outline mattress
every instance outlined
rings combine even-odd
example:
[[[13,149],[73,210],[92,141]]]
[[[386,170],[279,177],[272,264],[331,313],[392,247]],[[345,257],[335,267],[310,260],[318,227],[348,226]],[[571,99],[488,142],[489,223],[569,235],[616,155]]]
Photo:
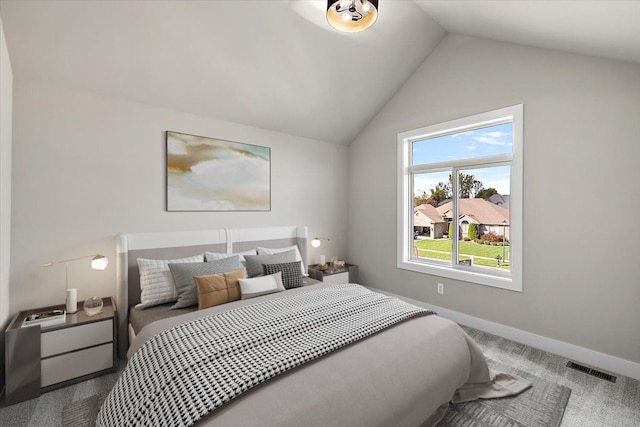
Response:
[[[174,303],[170,303],[142,309],[132,307],[129,312],[129,322],[136,336],[142,329],[142,328],[156,321],[181,315],[192,312],[197,311],[197,306],[195,306],[179,309],[172,310],[171,307]]]
[[[278,376],[259,386],[248,391],[200,420],[196,425],[209,426],[311,426],[406,426],[435,425],[444,414],[449,402],[454,402],[516,394],[530,386],[527,381],[515,376],[495,373],[489,369],[480,349],[457,324],[441,317],[434,315],[411,319]],[[143,328],[137,336],[129,350],[129,357],[148,339],[178,323],[267,299],[278,298],[280,294],[271,294],[251,300],[243,300],[204,310],[196,311],[156,321]],[[292,289],[286,293],[306,292],[318,286],[332,286],[321,284],[315,286]]]

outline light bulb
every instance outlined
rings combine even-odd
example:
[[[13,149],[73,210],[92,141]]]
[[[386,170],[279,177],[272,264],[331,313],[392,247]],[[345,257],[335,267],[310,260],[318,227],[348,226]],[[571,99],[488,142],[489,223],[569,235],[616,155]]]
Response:
[[[104,256],[101,255],[97,255],[92,259],[91,264],[92,269],[97,270],[105,270],[108,264],[108,259]]]
[[[312,247],[317,248],[321,245],[321,241],[317,238],[314,238],[311,242]]]
[[[327,7],[327,20],[332,27],[340,31],[349,32],[359,32],[371,26],[376,21],[378,13],[377,8],[378,0],[329,0]]]

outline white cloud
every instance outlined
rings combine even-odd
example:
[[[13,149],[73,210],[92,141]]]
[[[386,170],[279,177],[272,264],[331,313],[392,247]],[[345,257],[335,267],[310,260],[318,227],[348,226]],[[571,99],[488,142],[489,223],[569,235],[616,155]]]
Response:
[[[503,146],[512,146],[510,135],[511,137],[511,132],[493,131],[487,132],[480,132],[474,135],[472,138],[473,141],[481,143],[490,145]]]
[[[512,134],[508,132],[494,131],[492,132],[486,132],[482,134],[485,135],[485,136],[495,138],[500,138],[504,136],[509,136]]]
[[[511,142],[507,141],[502,141],[494,137],[490,136],[485,136],[486,134],[482,136],[476,136],[472,138],[473,140],[477,142],[491,145],[502,146],[511,146],[512,144]],[[501,133],[499,132],[490,132],[493,133]]]

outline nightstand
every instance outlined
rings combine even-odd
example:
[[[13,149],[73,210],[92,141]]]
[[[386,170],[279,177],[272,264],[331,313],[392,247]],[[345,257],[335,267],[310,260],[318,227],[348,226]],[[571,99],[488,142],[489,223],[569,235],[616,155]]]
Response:
[[[104,304],[102,312],[93,316],[87,316],[82,309],[72,315],[67,313],[65,322],[47,327],[35,326],[22,327],[23,321],[28,315],[55,309],[64,309],[63,305],[38,308],[19,312],[9,325],[5,332],[6,401],[8,405],[37,397],[44,392],[92,378],[96,376],[115,371],[116,355],[116,337],[117,313],[112,298],[103,298]],[[82,307],[84,302],[79,302],[77,306]]]
[[[357,283],[358,277],[358,266],[346,263],[344,268],[337,270],[328,269],[322,270],[317,269],[318,264],[310,265],[308,269],[310,278],[326,283],[338,284],[351,283]]]

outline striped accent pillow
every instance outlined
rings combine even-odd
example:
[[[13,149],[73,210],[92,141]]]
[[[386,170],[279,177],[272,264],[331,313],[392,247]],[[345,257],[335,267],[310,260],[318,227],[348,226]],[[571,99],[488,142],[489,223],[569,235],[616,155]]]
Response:
[[[275,264],[263,264],[263,270],[265,275],[270,275],[278,272],[282,272],[282,281],[285,289],[289,289],[301,287],[303,286],[303,277],[301,271],[301,261]]]
[[[141,301],[136,307],[142,309],[170,302],[177,302],[178,295],[175,283],[171,272],[168,265],[170,263],[184,263],[203,262],[204,258],[202,254],[179,259],[161,260],[138,258],[137,261],[140,275]]]

